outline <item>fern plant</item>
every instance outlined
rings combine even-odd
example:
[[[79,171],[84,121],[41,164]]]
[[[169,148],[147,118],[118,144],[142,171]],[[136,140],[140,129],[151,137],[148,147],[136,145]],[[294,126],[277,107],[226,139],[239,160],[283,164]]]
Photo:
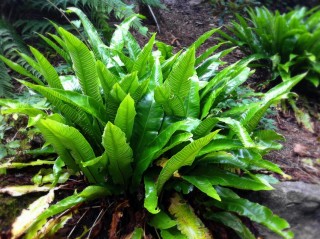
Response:
[[[238,22],[234,21],[229,29],[234,36],[230,36],[220,30],[220,33],[224,39],[228,39],[235,45],[240,46],[243,50],[252,54],[260,54],[262,58],[269,60],[269,68],[276,72],[275,78],[279,73],[285,81],[291,75],[301,74],[303,72],[310,71],[305,79],[318,88],[320,82],[319,77],[320,44],[318,40],[320,32],[320,25],[318,21],[320,15],[320,11],[316,8],[309,10],[302,8],[283,14],[276,12],[274,13],[263,7],[263,8],[248,9],[249,18],[246,19],[239,15],[237,15]]]
[[[28,50],[25,44],[21,38],[16,32],[14,28],[6,21],[0,19],[0,54],[5,56],[10,59],[22,65],[28,69],[34,72],[28,64],[18,53],[19,52],[25,55],[29,54]],[[0,75],[1,73],[0,80],[0,97],[12,97],[12,87],[11,78],[7,72],[7,69],[3,63],[0,63]]]
[[[2,113],[20,113],[30,115],[29,125],[39,128],[48,144],[52,145],[59,156],[54,163],[52,182],[35,190],[51,190],[30,206],[28,212],[21,215],[13,225],[12,233],[16,238],[26,232],[26,238],[33,238],[36,233],[44,237],[64,224],[59,223],[56,227],[47,227],[55,221],[54,216],[69,210],[75,206],[98,198],[102,199],[111,195],[126,196],[130,203],[144,207],[149,214],[150,221],[149,226],[158,230],[163,238],[179,237],[184,238],[214,238],[206,225],[207,220],[217,220],[228,226],[239,225],[234,229],[241,238],[254,238],[252,232],[241,222],[240,217],[244,216],[264,225],[284,238],[293,238],[293,233],[286,230],[289,226],[285,220],[273,214],[268,208],[239,197],[231,188],[250,190],[271,190],[275,178],[260,174],[261,169],[285,175],[278,166],[262,158],[266,152],[282,147],[277,141],[283,137],[270,130],[255,130],[258,123],[269,106],[285,97],[290,89],[304,77],[298,76],[277,86],[265,94],[259,101],[218,112],[214,108],[248,78],[253,73],[247,66],[254,58],[245,59],[220,70],[223,63],[220,58],[231,52],[233,48],[214,53],[220,45],[210,48],[197,58],[195,53],[199,46],[217,30],[208,31],[183,52],[173,53],[171,46],[155,41],[154,34],[142,50],[128,30],[133,18],[126,19],[116,30],[108,46],[103,43],[98,34],[82,11],[76,8],[68,9],[78,15],[87,33],[91,49],[75,36],[66,30],[55,25],[59,35],[51,35],[52,40],[46,40],[64,58],[72,62],[74,74],[67,77],[59,76],[47,59],[37,50],[30,47],[35,59],[28,59],[33,66],[44,77],[43,81],[8,59],[0,57],[7,65],[21,74],[30,77],[34,83],[19,80],[28,88],[44,96],[51,104],[51,111],[45,111],[37,106],[10,100],[1,100]],[[89,186],[82,190],[51,205],[54,197],[54,190],[64,170],[64,164],[71,174],[82,173]],[[192,191],[197,192],[201,200],[194,199],[193,203],[204,210],[199,213],[183,198]],[[141,238],[144,233],[149,233],[149,229],[137,224],[131,235]],[[143,201],[136,196],[141,192],[141,185],[145,186]],[[27,214],[35,220],[25,223]],[[167,208],[164,195],[171,198]],[[158,50],[153,51],[155,44]],[[34,206],[41,206],[42,210]]]
[[[4,18],[5,18],[10,22],[22,33],[23,39],[28,40],[35,37],[35,33],[44,33],[53,30],[52,25],[45,19],[48,15],[52,19],[64,24],[67,19],[61,17],[61,12],[58,12],[72,6],[80,8],[87,13],[90,18],[95,24],[96,27],[104,32],[107,37],[112,33],[111,29],[108,23],[109,17],[112,15],[119,19],[125,19],[135,14],[135,4],[130,5],[121,0],[39,0],[25,0],[18,4],[16,1],[9,1],[5,0],[0,5],[0,10]],[[143,4],[158,7],[164,7],[159,0],[142,0],[140,1],[132,1],[136,4]],[[136,18],[132,23],[132,26],[143,34],[146,34],[147,28],[142,26],[140,18]]]

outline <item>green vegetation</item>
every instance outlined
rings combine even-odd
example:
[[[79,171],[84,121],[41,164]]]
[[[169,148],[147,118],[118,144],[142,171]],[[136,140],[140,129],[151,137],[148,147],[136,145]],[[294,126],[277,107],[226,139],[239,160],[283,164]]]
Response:
[[[268,65],[275,78],[280,75],[283,81],[290,79],[290,75],[296,75],[304,72],[308,72],[305,79],[318,88],[320,81],[319,77],[320,69],[319,61],[320,57],[320,42],[318,41],[320,33],[320,25],[318,20],[320,16],[320,11],[316,8],[309,10],[305,8],[301,8],[282,14],[278,12],[274,13],[265,8],[248,9],[249,18],[247,19],[237,14],[238,21],[233,21],[231,27],[228,28],[232,34],[232,36],[220,31],[223,38],[229,40],[235,45],[239,46],[246,52],[250,54],[259,54],[261,58],[266,59],[268,63],[263,65]]]
[[[63,227],[63,223],[51,228],[51,217],[64,212],[81,203],[114,195],[126,197],[131,203],[147,210],[151,219],[150,226],[158,230],[163,238],[179,237],[184,238],[213,238],[205,225],[207,220],[219,221],[230,227],[236,226],[236,233],[243,238],[255,238],[249,229],[241,222],[240,217],[244,216],[263,225],[285,238],[292,238],[294,234],[286,229],[290,226],[285,220],[273,214],[268,208],[241,198],[229,188],[244,190],[273,190],[271,184],[277,182],[274,177],[261,174],[261,169],[284,175],[278,166],[262,158],[270,150],[282,148],[278,141],[284,138],[271,130],[258,130],[257,125],[269,107],[287,96],[290,89],[305,76],[299,75],[278,85],[248,104],[221,106],[252,73],[248,66],[255,58],[247,58],[219,70],[224,63],[221,58],[231,52],[233,48],[215,53],[219,46],[213,46],[196,58],[196,51],[217,29],[211,30],[203,35],[187,49],[174,54],[171,46],[155,40],[155,34],[142,49],[127,29],[136,18],[132,17],[124,21],[113,34],[109,45],[104,44],[98,33],[81,10],[70,7],[68,11],[78,14],[88,37],[88,46],[70,32],[54,24],[59,35],[50,35],[49,45],[68,62],[72,63],[72,74],[60,75],[41,52],[30,46],[34,59],[20,54],[41,76],[36,75],[3,56],[0,57],[9,67],[33,81],[18,81],[47,99],[50,110],[44,109],[42,105],[24,103],[17,100],[0,99],[3,114],[19,113],[29,115],[29,127],[34,126],[41,131],[48,145],[52,145],[59,157],[54,162],[53,169],[39,174],[33,180],[37,185],[1,189],[13,195],[19,195],[34,191],[50,191],[47,195],[41,197],[29,206],[29,211],[22,213],[13,226],[12,234],[17,237],[25,233],[27,238],[31,238],[38,232],[44,237]],[[57,184],[64,182],[71,175],[83,175],[88,185],[85,189],[50,205],[53,200]],[[196,211],[182,198],[195,191],[197,196],[192,204]],[[132,233],[140,239],[144,229],[138,226]],[[142,184],[145,190],[143,203],[138,197]],[[16,167],[23,167],[33,164],[20,164]],[[30,225],[26,217],[34,219]],[[168,207],[165,198],[171,198]],[[7,163],[3,168],[15,166]],[[159,50],[153,51],[154,45]],[[69,214],[64,214],[66,221]]]
[[[91,20],[104,38],[104,39],[109,40],[114,29],[108,23],[110,15],[120,19],[130,18],[128,17],[135,15],[134,5],[129,5],[120,0],[65,0],[26,0],[22,1],[16,0],[2,0],[0,4],[0,12],[1,16],[0,23],[0,54],[5,56],[18,63],[26,66],[30,70],[29,64],[17,54],[17,51],[29,56],[30,54],[23,40],[34,41],[38,37],[38,33],[44,34],[50,32],[54,32],[54,28],[48,18],[60,24],[64,24],[64,28],[75,29],[81,34],[82,29],[78,29],[78,21],[74,21],[72,16],[68,16],[62,11],[68,7],[75,6],[80,8],[87,13]],[[0,97],[12,97],[12,79],[8,74],[6,69],[2,62],[0,64]],[[147,28],[142,26],[140,17],[136,17],[132,22],[132,26],[138,30],[143,34],[147,34]],[[143,0],[141,1],[135,1],[135,4],[143,4],[155,7],[163,7],[159,0]]]

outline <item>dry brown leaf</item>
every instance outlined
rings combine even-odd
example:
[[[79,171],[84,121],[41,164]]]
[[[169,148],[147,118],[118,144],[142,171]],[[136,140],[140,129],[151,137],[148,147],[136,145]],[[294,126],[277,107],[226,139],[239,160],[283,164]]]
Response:
[[[293,152],[299,156],[303,157],[308,156],[310,156],[310,153],[308,152],[308,148],[305,146],[301,144],[295,144],[293,150]]]

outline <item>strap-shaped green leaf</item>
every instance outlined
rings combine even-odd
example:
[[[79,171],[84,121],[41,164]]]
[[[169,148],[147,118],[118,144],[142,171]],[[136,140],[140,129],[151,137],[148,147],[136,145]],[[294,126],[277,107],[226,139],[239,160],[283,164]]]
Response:
[[[147,62],[148,62],[151,55],[155,39],[155,33],[150,39],[148,43],[146,44],[137,57],[132,68],[132,72],[137,71],[138,73],[138,77],[140,78],[147,72],[148,68]]]
[[[247,107],[250,109],[246,112],[245,116],[241,122],[246,128],[248,132],[252,132],[256,127],[267,110],[270,106],[272,104],[280,100],[283,95],[287,93],[298,83],[305,77],[306,73],[300,75],[298,75],[287,81],[285,81],[281,83],[274,87],[265,94],[261,102],[257,103],[251,107]]]
[[[102,123],[106,124],[106,119],[105,108],[100,102],[98,102],[91,97],[77,93],[78,92],[67,91],[59,89],[55,89],[47,87],[32,84],[28,82],[24,81],[19,81],[22,83],[32,89],[38,92],[48,99],[53,105],[59,108],[65,103],[75,106],[88,113],[100,120]]]
[[[84,162],[96,158],[96,157],[90,145],[83,136],[78,130],[74,128],[58,122],[48,119],[40,119],[36,124],[43,134],[48,142],[51,143],[61,158],[66,164],[67,166],[76,171],[80,168],[85,175],[91,183],[103,183],[104,179],[103,175],[99,171],[99,167],[82,167],[82,162]]]
[[[151,219],[148,223],[150,225],[156,228],[157,229],[168,229],[173,227],[177,225],[177,222],[174,220],[168,215],[163,211],[161,211],[155,215],[153,215]]]
[[[166,60],[173,56],[173,46],[172,46],[160,41],[156,41],[156,43],[155,43],[158,49],[161,53],[161,56],[162,60]]]
[[[215,28],[211,30],[206,32],[197,39],[191,46],[192,48],[194,45],[195,49],[197,49],[208,39],[219,29]]]
[[[140,156],[144,151],[146,146],[155,139],[158,134],[160,128],[162,123],[164,113],[162,107],[154,101],[153,94],[149,93],[137,104],[136,109],[137,113],[134,125],[134,131],[133,136],[131,140],[131,145],[133,145],[136,160],[139,160]]]
[[[32,105],[27,103],[23,103],[17,100],[11,99],[0,99],[0,106],[4,106],[1,109],[1,113],[4,114],[18,113],[25,114],[31,117],[33,117],[39,115],[46,115],[44,111],[42,110],[46,110],[48,109],[41,106],[38,106],[35,104]]]
[[[128,93],[133,94],[137,89],[139,85],[137,74],[137,72],[132,72],[132,73],[125,76],[120,80],[119,84],[124,92],[128,94]]]
[[[191,83],[190,91],[188,95],[184,104],[185,104],[186,116],[189,117],[198,118],[200,113],[200,105],[199,86],[199,82],[197,77],[195,76],[190,79]]]
[[[240,149],[244,147],[241,141],[233,139],[215,139],[206,146],[201,149],[198,155],[199,156],[201,156],[214,151],[227,150],[233,150]]]
[[[158,207],[158,197],[155,185],[155,181],[151,175],[149,174],[144,177],[145,193],[144,207],[151,213],[154,214],[156,214],[160,212],[160,210]]]
[[[105,148],[108,158],[109,164],[108,169],[113,181],[115,184],[128,185],[128,181],[132,174],[132,170],[131,163],[133,159],[133,154],[132,150],[129,145],[126,141],[125,133],[121,131],[121,129],[114,125],[110,122],[108,122],[105,128],[104,133],[102,139],[102,143]]]
[[[111,193],[109,189],[105,187],[97,186],[88,186],[88,187],[84,189],[81,193],[74,193],[74,194],[59,201],[55,204],[51,206],[41,214],[38,216],[37,220],[31,222],[29,230],[31,232],[39,228],[37,227],[38,223],[44,222],[49,218],[73,207],[74,206],[84,202],[89,201],[106,196],[111,195]]]
[[[240,197],[229,189],[220,187],[216,187],[217,190],[222,200],[221,202],[215,200],[215,201],[210,202],[214,205],[219,208],[229,211],[237,213],[242,216],[248,217],[252,220],[261,224],[265,226],[274,232],[278,234],[287,239],[291,239],[295,236],[291,231],[287,231],[289,225],[287,221],[283,219],[276,215],[274,215],[270,209],[261,205],[257,203],[250,202],[249,200],[240,198]]]
[[[159,59],[160,58],[156,57],[155,56],[154,63],[151,74],[150,78],[149,87],[148,85],[149,90],[154,90],[156,86],[158,86],[163,83],[163,78],[162,71]]]
[[[218,118],[218,120],[227,124],[231,129],[238,137],[245,147],[252,148],[256,147],[256,145],[250,136],[246,129],[240,122],[230,118]]]
[[[224,170],[220,169],[215,166],[211,167],[207,165],[205,166],[199,167],[194,170],[183,177],[188,181],[195,182],[197,181],[200,185],[202,181],[205,183],[209,181],[211,185],[217,185],[237,188],[247,190],[252,190],[256,191],[263,190],[270,190],[274,189],[268,184],[266,184],[257,179],[253,179],[252,177],[240,176],[234,173]]]
[[[110,48],[117,50],[121,52],[122,51],[125,44],[126,39],[128,34],[129,34],[129,29],[133,21],[134,21],[137,19],[137,15],[134,15],[124,20],[117,28],[114,32],[110,41]]]
[[[20,52],[19,55],[32,67],[38,72],[41,72],[41,67],[40,67],[38,62],[28,55]]]
[[[203,177],[187,176],[183,176],[183,179],[190,183],[200,190],[201,191],[206,194],[210,197],[219,201],[221,201],[221,199],[214,187],[211,185],[213,185],[208,179]]]
[[[119,127],[126,135],[127,140],[129,143],[131,138],[134,122],[134,121],[136,114],[134,103],[134,101],[131,97],[129,93],[121,103],[118,109],[114,124]]]
[[[127,56],[123,53],[116,50],[111,49],[112,52],[114,56],[119,57],[121,61],[124,65],[127,71],[128,72],[132,72],[132,71],[134,64],[134,60],[133,60],[129,57]]]
[[[126,96],[127,94],[121,87],[119,83],[115,83],[113,86],[111,91],[110,94],[112,96],[113,100],[119,103],[120,104]]]
[[[130,34],[129,30],[125,40],[125,45],[127,50],[128,50],[130,58],[134,60],[135,60],[141,51],[140,45],[138,43],[131,33]]]
[[[204,165],[212,164],[225,165],[229,165],[234,167],[236,168],[245,169],[250,166],[249,165],[250,160],[243,160],[241,157],[241,159],[231,153],[229,153],[225,151],[217,151],[219,152],[214,152],[206,154],[205,156],[197,161],[197,164]]]
[[[221,45],[225,44],[225,42],[222,42],[209,48],[199,56],[196,58],[195,65],[198,66],[201,62],[205,60],[218,49]]]
[[[118,83],[118,78],[113,74],[109,70],[99,59],[96,63],[97,72],[100,80],[101,85],[103,89],[106,98],[106,96],[108,96],[113,86],[117,81]]]
[[[92,53],[83,42],[76,37],[72,34],[62,28],[59,28],[59,32],[63,38],[73,63],[73,68],[79,80],[79,82],[83,91],[86,95],[90,96],[99,102],[103,102],[100,94],[99,86],[99,82],[97,73],[95,59]]]
[[[68,55],[67,57],[68,57],[70,63],[71,63],[71,59],[68,53],[67,53],[68,51],[68,49],[65,43],[62,38],[57,35],[49,33],[47,34],[50,36],[57,42]],[[58,32],[58,27],[59,29],[58,25],[53,24],[55,27]]]
[[[50,63],[44,56],[42,53],[41,53],[36,49],[32,47],[30,47],[30,49],[34,56],[37,60],[39,65],[40,71],[44,78],[48,83],[50,87],[54,88],[63,89],[63,87],[60,81],[59,76],[55,69]]]
[[[180,56],[175,64],[172,69],[172,70],[165,81],[165,84],[168,84],[173,95],[178,98],[183,99],[189,94],[191,83],[189,78],[194,74],[195,53],[195,49],[196,48],[192,47],[191,48]]]
[[[202,137],[208,134],[214,127],[219,121],[217,118],[209,118],[209,117],[201,121],[201,122],[197,128],[192,132],[195,136],[197,138]]]
[[[68,12],[70,11],[77,14],[81,21],[89,40],[91,46],[96,56],[106,64],[108,63],[109,54],[108,51],[100,37],[98,32],[88,18],[80,9],[73,7],[68,7]]]
[[[189,132],[185,132],[172,136],[172,137],[167,145],[166,145],[152,157],[155,159],[157,159],[158,158],[166,152],[184,142],[191,141],[193,134]]]
[[[240,238],[245,239],[256,239],[256,238],[252,233],[243,223],[237,216],[231,213],[225,212],[213,212],[215,213],[206,214],[205,217],[211,220],[213,220],[219,222],[232,229],[237,233]]]
[[[54,42],[50,39],[41,34],[38,34],[42,39],[58,53],[68,64],[71,64],[71,60],[69,55],[68,54],[64,49],[60,47]]]
[[[224,64],[226,64],[219,59],[230,53],[234,48],[230,48],[217,53],[204,60],[201,64],[198,65],[196,69],[197,73],[198,76],[201,81],[208,81],[220,73],[217,73],[218,67]],[[223,70],[221,72],[226,72],[226,70],[229,74],[231,72],[225,69],[233,68],[233,66],[229,66],[231,67],[227,67]],[[211,85],[210,88],[212,87]]]
[[[176,154],[170,158],[160,173],[158,179],[156,183],[157,187],[157,193],[160,194],[164,185],[169,178],[173,175],[173,173],[179,169],[184,166],[191,165],[193,162],[195,158],[201,149],[209,143],[216,135],[219,131],[215,131],[206,136],[194,141],[188,145],[186,146],[180,151]]]
[[[36,83],[40,85],[44,85],[44,84],[40,79],[36,77],[27,70],[20,65],[8,59],[1,55],[0,54],[0,59],[9,67],[13,70],[17,72],[22,75],[26,76],[30,78]]]
[[[134,172],[133,181],[133,185],[138,185],[145,170],[149,167],[153,160],[159,156],[159,153],[163,153],[176,143],[175,141],[167,147],[166,146],[174,134],[178,131],[185,131],[189,132],[193,129],[199,124],[199,120],[186,119],[188,120],[179,121],[175,123],[171,124],[165,129],[160,132],[159,135],[155,136],[152,141],[145,145],[146,146],[142,151],[137,153],[137,157],[135,157],[136,161],[136,166]],[[186,140],[186,136],[189,140],[190,134],[183,134],[182,138],[178,137],[178,142],[181,142],[181,140]]]

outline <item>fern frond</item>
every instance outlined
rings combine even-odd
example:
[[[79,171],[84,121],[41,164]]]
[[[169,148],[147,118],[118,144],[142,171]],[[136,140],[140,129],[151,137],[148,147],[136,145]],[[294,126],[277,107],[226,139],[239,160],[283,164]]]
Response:
[[[24,43],[21,38],[10,24],[4,20],[0,20],[0,54],[5,56],[5,57],[22,65],[26,68],[33,69],[33,68],[29,66],[26,62],[18,53],[19,52],[26,54],[28,54],[28,51]],[[3,62],[0,62],[0,97],[11,97],[13,88],[11,84],[11,78],[7,72],[7,70]]]
[[[11,81],[11,78],[7,72],[7,70],[3,62],[0,62],[0,97],[12,97],[12,90],[13,88],[10,81]]]

